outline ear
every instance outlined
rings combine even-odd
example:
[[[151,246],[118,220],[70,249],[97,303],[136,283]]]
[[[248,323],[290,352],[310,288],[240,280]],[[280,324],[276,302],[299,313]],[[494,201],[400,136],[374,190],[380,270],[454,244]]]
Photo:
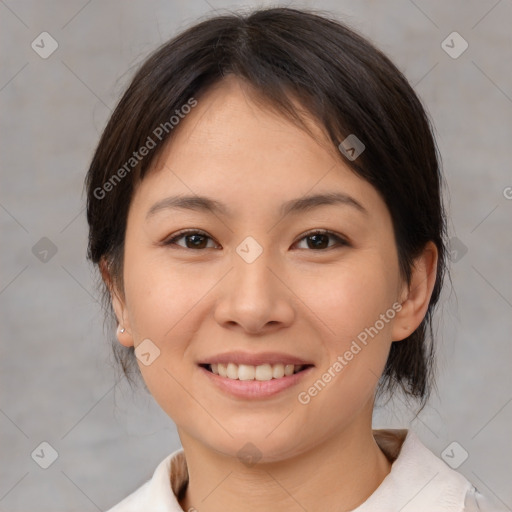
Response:
[[[412,270],[410,286],[405,285],[402,291],[402,308],[395,317],[395,321],[393,325],[392,336],[392,341],[400,341],[412,334],[421,323],[425,317],[436,280],[438,253],[437,246],[430,240],[425,246],[422,252],[414,261]]]
[[[116,334],[119,342],[124,346],[129,347],[134,345],[132,334],[132,330],[130,325],[128,312],[122,295],[116,286],[110,271],[107,261],[102,257],[100,261],[99,266],[102,278],[106,285],[109,291],[112,304],[118,323]]]

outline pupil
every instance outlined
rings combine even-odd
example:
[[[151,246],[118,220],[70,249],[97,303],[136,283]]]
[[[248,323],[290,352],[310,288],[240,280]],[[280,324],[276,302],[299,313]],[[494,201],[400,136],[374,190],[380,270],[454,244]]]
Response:
[[[190,242],[190,239],[196,239],[196,241],[195,243],[193,240],[193,242],[192,243],[195,248],[200,247],[201,245],[201,240],[198,241],[197,238],[201,239],[202,237],[203,239],[206,238],[202,235],[194,234],[196,235],[188,235],[188,239]],[[205,241],[203,240],[202,240],[203,243]],[[200,243],[196,243],[197,242],[199,242]]]
[[[321,241],[318,244],[318,239],[319,237],[323,237],[324,239],[323,242],[327,239],[327,236],[324,234],[315,234],[317,235],[312,235],[308,237],[311,240],[315,239],[317,241],[313,243],[313,244],[315,248],[325,248],[321,246],[327,246]]]

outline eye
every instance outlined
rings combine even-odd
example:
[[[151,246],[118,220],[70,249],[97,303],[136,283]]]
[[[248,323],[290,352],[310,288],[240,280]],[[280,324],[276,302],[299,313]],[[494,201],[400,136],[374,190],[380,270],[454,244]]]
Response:
[[[200,249],[213,248],[207,246],[207,240],[214,240],[204,232],[199,230],[185,230],[178,233],[174,236],[164,241],[162,245],[177,245],[186,249]],[[308,233],[299,240],[299,242],[306,240],[307,248],[317,250],[323,250],[334,246],[332,245],[345,246],[351,245],[347,241],[338,235],[328,230],[316,230]],[[177,243],[180,239],[185,239],[185,246]],[[329,238],[334,240],[338,243],[329,245]]]
[[[166,245],[177,245],[186,249],[202,249],[207,248],[204,241],[208,239],[213,240],[205,232],[197,230],[187,230],[180,232],[173,237],[164,241],[163,244]],[[182,245],[175,243],[182,238],[186,239],[185,248]]]
[[[334,233],[330,231],[326,230],[316,230],[306,234],[298,241],[307,240],[307,248],[311,248],[315,250],[321,250],[325,249],[330,248],[328,240],[330,238],[336,240],[338,246],[349,246],[349,244],[346,240]]]

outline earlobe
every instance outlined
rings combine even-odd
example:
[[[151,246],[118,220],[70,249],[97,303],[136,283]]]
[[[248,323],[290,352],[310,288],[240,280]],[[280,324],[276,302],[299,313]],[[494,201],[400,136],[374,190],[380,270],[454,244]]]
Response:
[[[413,333],[421,323],[426,315],[436,280],[437,270],[438,251],[436,245],[430,240],[426,245],[421,254],[415,259],[411,274],[411,280],[410,284],[404,292],[405,297],[402,297],[402,308],[396,316],[392,331],[392,341],[398,341],[403,340]]]
[[[115,285],[107,263],[103,257],[99,264],[101,275],[109,291],[111,301],[116,317],[118,323],[118,327],[116,331],[116,336],[120,344],[124,346],[129,347],[134,345],[133,338],[131,332],[130,324],[125,304]]]
[[[117,338],[120,344],[127,347],[134,346],[133,338],[130,331],[129,331],[124,327],[122,325],[118,325],[118,327],[116,333]]]

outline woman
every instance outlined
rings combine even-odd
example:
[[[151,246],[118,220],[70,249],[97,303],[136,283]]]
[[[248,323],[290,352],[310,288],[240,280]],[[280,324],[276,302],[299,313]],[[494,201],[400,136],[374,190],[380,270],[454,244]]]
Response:
[[[127,376],[136,364],[149,391],[176,425],[183,448],[165,457],[151,479],[110,511],[248,510],[429,511],[483,510],[489,505],[473,485],[430,452],[410,430],[372,430],[372,413],[376,394],[402,392],[424,405],[429,396],[434,368],[431,320],[440,293],[445,269],[445,219],[441,196],[441,176],[435,143],[425,111],[406,79],[380,51],[341,23],[307,11],[279,8],[214,18],[195,25],[161,47],[145,61],[119,103],[102,136],[87,175],[89,238],[89,258],[99,267],[117,325],[116,353]]]

